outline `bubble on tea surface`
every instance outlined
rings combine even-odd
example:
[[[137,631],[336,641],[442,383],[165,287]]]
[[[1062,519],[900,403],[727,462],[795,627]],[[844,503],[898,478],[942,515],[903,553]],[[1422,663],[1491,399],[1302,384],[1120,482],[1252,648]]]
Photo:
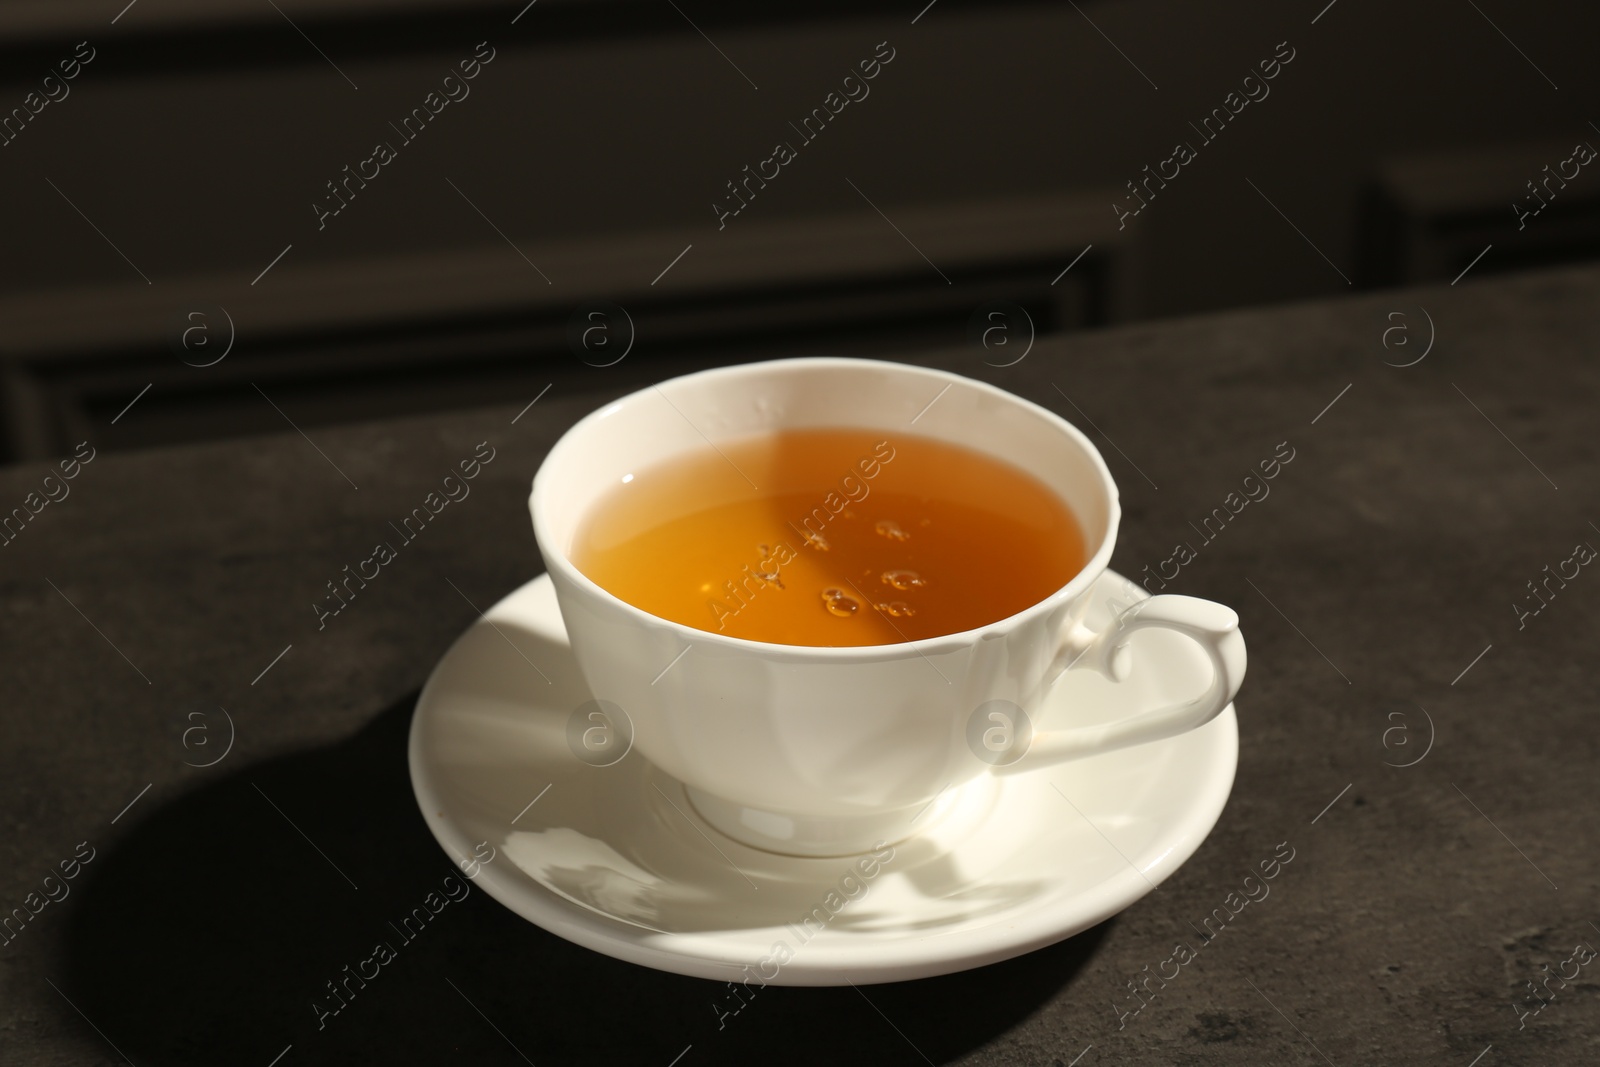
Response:
[[[605,767],[615,764],[625,757],[631,749],[634,737],[633,724],[625,711],[614,703],[604,700],[589,700],[577,706],[570,715],[566,726],[566,735],[569,748],[580,761],[593,767]]]
[[[911,617],[917,612],[903,601],[894,601],[875,605],[877,610],[892,617]]]
[[[826,552],[830,549],[830,545],[822,535],[808,530],[804,536],[804,544],[818,551]]]
[[[903,530],[897,522],[893,520],[885,519],[878,522],[875,527],[876,533],[890,540],[902,542],[910,539],[910,534]]]
[[[751,569],[751,573],[763,581],[780,589],[785,589],[778,570],[766,571],[762,570],[759,562],[756,567]],[[761,563],[771,562],[771,547],[766,544],[759,544],[757,548]]]
[[[927,586],[927,582],[916,571],[905,569],[898,569],[883,572],[880,576],[881,582],[894,588],[903,591]]]
[[[826,610],[835,616],[848,618],[854,616],[859,610],[860,606],[859,602],[838,588],[829,588],[822,592],[821,597]]]
[[[979,760],[992,766],[1007,766],[1020,760],[1027,752],[1033,737],[1033,727],[1025,711],[1017,703],[1004,699],[993,699],[978,705],[969,717],[965,734],[969,749]]]

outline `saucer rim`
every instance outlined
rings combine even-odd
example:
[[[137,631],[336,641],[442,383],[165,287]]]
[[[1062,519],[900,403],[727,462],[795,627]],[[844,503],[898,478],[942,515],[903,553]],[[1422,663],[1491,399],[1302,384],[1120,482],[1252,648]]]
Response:
[[[887,983],[950,974],[1015,958],[1082,933],[1125,910],[1150,893],[1191,858],[1221,819],[1237,775],[1238,737],[1236,708],[1231,701],[1215,719],[1193,732],[1212,731],[1209,772],[1186,799],[1181,816],[1164,826],[1160,838],[1170,846],[1145,869],[1126,862],[1117,872],[1088,889],[1024,913],[932,935],[916,935],[894,945],[873,942],[872,955],[854,959],[831,958],[854,950],[837,946],[817,946],[785,963],[777,976],[764,984],[805,987]],[[654,930],[574,904],[519,870],[511,872],[484,863],[472,881],[508,910],[551,934],[605,956],[675,974],[717,981],[745,980],[755,961],[746,947],[720,943],[718,931],[676,933]],[[447,816],[449,809],[430,769],[422,739],[424,715],[437,699],[435,692],[443,667],[469,635],[511,600],[552,579],[546,572],[510,591],[459,634],[433,668],[418,695],[408,734],[407,756],[414,797],[429,830],[448,856],[464,869],[473,848],[465,833]],[[1127,583],[1121,574],[1108,568],[1097,581]],[[984,936],[997,927],[1005,927],[1009,935],[997,939]],[[1046,768],[1016,777],[1047,775],[1060,768]],[[1073,907],[1087,896],[1098,902],[1090,908]]]

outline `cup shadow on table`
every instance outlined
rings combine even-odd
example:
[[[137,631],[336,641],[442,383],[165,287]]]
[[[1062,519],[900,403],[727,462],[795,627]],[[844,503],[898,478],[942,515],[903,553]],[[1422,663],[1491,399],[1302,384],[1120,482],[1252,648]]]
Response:
[[[222,774],[163,807],[151,806],[117,846],[105,849],[86,872],[65,931],[62,992],[122,1052],[138,1065],[258,1064],[291,1067],[305,1063],[442,1062],[481,1054],[489,1064],[670,1063],[690,1045],[681,1067],[704,1063],[918,1062],[955,1060],[1019,1023],[1068,984],[1095,952],[1110,923],[1017,959],[950,976],[856,989],[759,987],[739,1014],[728,986],[624,963],[573,945],[517,917],[477,889],[443,907],[421,931],[393,927],[450,878],[466,884],[422,822],[410,785],[405,751],[415,693],[390,707],[349,740]],[[382,941],[396,954],[367,982],[347,981]],[[83,1019],[57,999],[63,1028],[83,1030]]]

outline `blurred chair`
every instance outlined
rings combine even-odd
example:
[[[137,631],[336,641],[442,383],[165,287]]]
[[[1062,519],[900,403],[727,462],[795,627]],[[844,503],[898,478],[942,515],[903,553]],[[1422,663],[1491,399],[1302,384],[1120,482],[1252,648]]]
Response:
[[[1109,190],[1090,189],[1062,195],[897,207],[892,225],[872,211],[780,221],[732,220],[725,230],[662,231],[538,245],[541,260],[560,264],[561,286],[548,286],[503,244],[367,261],[275,268],[271,287],[231,286],[214,303],[173,308],[170,297],[137,283],[0,298],[0,320],[7,323],[0,368],[5,444],[10,461],[53,456],[84,440],[125,448],[284,430],[286,417],[305,427],[532,398],[544,386],[599,389],[646,383],[705,366],[792,355],[829,354],[890,358],[935,347],[978,346],[991,322],[1041,335],[1113,322],[1133,314],[1139,264],[1133,228],[1117,231]],[[187,293],[208,291],[205,278],[193,278],[170,288]],[[694,248],[664,272],[675,251]],[[998,365],[1008,354],[996,350],[986,360]]]
[[[1412,153],[1384,160],[1364,192],[1361,216],[1361,283],[1371,287],[1451,281],[1471,264],[1473,276],[1600,258],[1600,158],[1577,168],[1576,176],[1563,181],[1558,174],[1580,141],[1600,144],[1600,136],[1584,128],[1569,141],[1508,144],[1495,147]],[[1545,203],[1537,215],[1520,216],[1518,212],[1541,208],[1530,183]]]

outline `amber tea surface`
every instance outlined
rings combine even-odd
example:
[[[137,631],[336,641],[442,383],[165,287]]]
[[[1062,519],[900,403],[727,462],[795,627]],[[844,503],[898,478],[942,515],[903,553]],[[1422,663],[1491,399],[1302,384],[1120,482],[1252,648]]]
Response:
[[[954,633],[998,621],[1044,599],[1071,579],[1087,562],[1083,534],[1069,508],[1038,480],[1015,466],[972,450],[926,437],[846,429],[790,431],[727,442],[632,472],[599,501],[576,534],[571,559],[584,574],[615,596],[654,615],[706,631],[754,641],[811,646],[885,645]]]

